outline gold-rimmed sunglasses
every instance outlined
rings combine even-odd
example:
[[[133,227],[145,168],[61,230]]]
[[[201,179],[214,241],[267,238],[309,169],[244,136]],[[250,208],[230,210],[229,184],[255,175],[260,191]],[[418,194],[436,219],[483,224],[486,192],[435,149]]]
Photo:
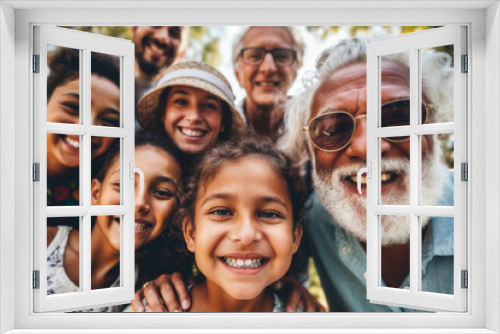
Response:
[[[323,151],[328,152],[334,152],[339,151],[346,147],[351,141],[356,131],[358,120],[362,118],[366,118],[366,113],[355,117],[347,111],[336,111],[332,110],[321,114],[310,120],[308,125],[303,127],[303,131],[307,131],[314,146]],[[405,99],[403,100],[395,100],[384,103],[381,107],[382,117],[382,127],[408,126],[410,123],[410,100]],[[421,113],[422,124],[426,124],[430,109],[423,101]],[[398,143],[408,141],[410,136],[401,136],[397,137],[383,138],[389,142]]]

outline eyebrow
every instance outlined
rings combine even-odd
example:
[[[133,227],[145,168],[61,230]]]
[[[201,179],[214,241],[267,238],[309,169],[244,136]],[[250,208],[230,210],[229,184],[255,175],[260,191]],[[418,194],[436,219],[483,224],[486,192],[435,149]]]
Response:
[[[116,169],[109,174],[109,177],[114,176],[112,175],[116,174],[120,172],[120,168],[118,168]]]
[[[202,202],[202,206],[206,203],[210,201],[221,199],[233,199],[235,196],[231,194],[225,193],[216,193],[209,196]],[[288,208],[288,207],[285,202],[278,197],[276,196],[266,196],[259,199],[259,202],[264,203],[269,203],[267,202],[276,203],[286,208]]]
[[[206,197],[202,203],[202,206],[206,203],[210,201],[221,199],[233,199],[234,197],[233,195],[226,193],[216,193],[209,195],[207,198]]]
[[[75,93],[66,93],[62,95],[64,96],[68,96],[73,97],[77,99],[79,99],[79,94]]]
[[[155,181],[159,183],[161,182],[165,182],[170,184],[174,186],[175,187],[177,187],[177,183],[171,178],[166,176],[159,176],[155,178]]]
[[[283,207],[288,208],[288,207],[284,201],[278,197],[274,196],[267,196],[260,199],[260,201],[264,203],[273,202],[271,203],[276,203],[283,206]]]

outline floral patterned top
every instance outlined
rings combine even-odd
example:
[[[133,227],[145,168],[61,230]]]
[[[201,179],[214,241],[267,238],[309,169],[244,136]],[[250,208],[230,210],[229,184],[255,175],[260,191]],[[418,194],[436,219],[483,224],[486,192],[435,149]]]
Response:
[[[74,168],[76,170],[71,172],[63,178],[59,178],[47,177],[47,206],[79,206],[79,177],[78,168]],[[53,226],[64,225],[71,226],[75,228],[79,227],[79,217],[59,217],[57,218],[47,218],[47,226]]]

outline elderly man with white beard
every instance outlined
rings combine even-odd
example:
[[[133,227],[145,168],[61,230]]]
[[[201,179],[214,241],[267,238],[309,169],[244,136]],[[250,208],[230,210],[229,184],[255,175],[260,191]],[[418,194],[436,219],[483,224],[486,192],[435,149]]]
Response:
[[[304,91],[297,95],[287,106],[285,121],[287,131],[278,144],[298,159],[311,158],[314,193],[311,197],[312,207],[305,214],[304,232],[310,253],[314,259],[331,311],[383,312],[415,310],[369,303],[366,296],[366,184],[362,196],[356,190],[357,171],[366,165],[366,41],[355,38],[343,41],[323,51],[317,61],[315,72],[304,84]],[[422,287],[423,291],[453,294],[453,218],[434,217],[422,222]],[[382,285],[397,288],[407,288],[409,284],[409,218],[402,216],[383,216],[382,221]],[[422,60],[423,95],[422,118],[428,123],[442,121],[452,108],[452,97],[448,92],[453,78],[450,56],[442,52],[429,53]],[[408,58],[403,53],[382,58],[381,85],[382,115],[400,125],[409,124],[409,100],[410,92]],[[410,138],[385,139],[381,139],[382,175],[382,204],[409,205],[409,162]],[[453,178],[442,161],[442,152],[436,135],[422,136],[422,200],[425,205],[453,205]],[[337,124],[339,128],[334,130],[331,124]],[[309,133],[302,134],[305,125]]]

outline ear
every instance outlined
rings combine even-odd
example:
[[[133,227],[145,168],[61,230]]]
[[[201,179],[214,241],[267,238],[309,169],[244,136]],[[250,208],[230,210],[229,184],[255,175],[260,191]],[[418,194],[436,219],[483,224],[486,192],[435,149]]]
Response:
[[[238,68],[236,68],[238,67],[234,68],[234,74],[241,88],[242,86],[243,88],[242,84],[242,81],[243,77],[240,73]],[[239,59],[238,62],[237,66],[239,66]]]
[[[194,224],[190,218],[189,217],[185,217],[182,225],[183,233],[184,237],[188,250],[194,253],[196,249]]]
[[[292,254],[295,254],[297,251],[300,244],[301,239],[303,234],[302,226],[300,223],[295,229],[293,232],[292,249],[293,249]]]
[[[96,179],[93,179],[91,185],[91,204],[93,205],[97,205],[99,200],[100,195],[101,183],[101,182]]]
[[[132,29],[132,40],[135,40],[136,32],[138,27],[137,26],[133,26]]]

